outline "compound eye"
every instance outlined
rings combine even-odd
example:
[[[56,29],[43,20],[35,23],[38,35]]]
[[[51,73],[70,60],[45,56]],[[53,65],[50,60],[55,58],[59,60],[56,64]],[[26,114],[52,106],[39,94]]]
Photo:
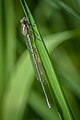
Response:
[[[26,23],[26,18],[24,16],[20,21],[20,23]]]

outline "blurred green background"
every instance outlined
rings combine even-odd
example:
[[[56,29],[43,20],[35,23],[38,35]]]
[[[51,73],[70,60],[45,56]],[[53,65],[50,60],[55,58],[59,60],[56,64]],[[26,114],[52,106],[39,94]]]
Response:
[[[0,120],[60,120],[61,118],[53,101],[52,109],[48,109],[40,84],[36,79],[34,75],[32,66],[26,47],[21,31],[21,27],[20,20],[24,15],[21,5],[19,0],[0,0]],[[76,119],[76,120],[80,120],[80,0],[31,0],[27,1],[28,5],[34,18],[39,29],[44,39],[44,41],[48,49],[53,66],[58,79],[61,86],[68,102],[73,113]]]

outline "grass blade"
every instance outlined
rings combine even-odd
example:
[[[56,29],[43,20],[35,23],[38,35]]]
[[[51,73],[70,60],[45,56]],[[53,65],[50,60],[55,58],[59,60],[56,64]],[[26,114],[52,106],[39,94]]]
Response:
[[[44,66],[46,72],[49,79],[48,83],[49,83],[52,89],[52,90],[51,92],[55,94],[53,95],[55,98],[55,102],[58,103],[58,108],[61,108],[59,109],[58,109],[60,113],[60,114],[62,117],[63,118],[66,120],[73,119],[73,116],[67,103],[64,96],[59,84],[56,76],[51,63],[47,50],[40,34],[36,26],[36,24],[34,28],[32,27],[32,30],[36,32],[34,32],[33,33],[34,37],[36,46],[39,53]],[[25,0],[20,0],[22,6],[26,17],[29,21],[31,25],[31,26],[35,24],[33,23],[35,23],[33,18],[30,12],[26,2]],[[36,39],[36,33],[38,34],[38,39]]]
[[[80,20],[80,17],[79,13],[78,13],[73,9],[62,1],[61,0],[55,1],[57,0],[51,0],[49,1],[47,0],[48,3],[50,3],[50,5],[54,7],[54,3],[61,9],[65,10],[66,14],[72,15],[72,16],[78,20]]]
[[[54,58],[58,65],[58,69],[60,69],[59,72],[64,77],[66,81],[65,81],[66,83],[65,84],[69,87],[70,85],[70,90],[71,88],[73,92],[78,96],[80,96],[79,94],[80,94],[79,80],[80,76],[78,72],[76,67],[69,57],[64,51],[57,48],[57,49],[54,53]],[[49,52],[50,52],[60,45],[61,44],[66,41],[75,38],[80,36],[80,30],[78,29],[76,30],[72,30],[63,32],[59,33],[61,32],[54,34],[50,35],[44,38],[46,42],[46,45],[49,50]],[[65,69],[65,63],[67,63],[68,68]],[[59,56],[59,60],[58,58]]]
[[[50,108],[49,110],[45,103],[41,97],[36,91],[32,91],[29,99],[29,104],[32,108],[33,109],[44,119],[51,120],[55,119],[53,120],[60,120],[59,115],[54,105],[53,109],[50,110]],[[42,108],[42,106],[43,106],[43,107]]]
[[[15,21],[15,17],[14,10],[13,1],[11,0],[6,0],[8,1],[4,1],[5,13],[5,20],[6,18],[5,25],[5,30],[6,34],[5,32],[6,36],[5,38],[6,42],[6,48],[5,52],[6,56],[6,63],[5,61],[6,65],[6,77],[8,77],[10,72],[11,70],[12,72],[15,62],[15,54],[16,56],[15,52],[16,38],[16,31],[15,27],[16,29],[15,24],[16,26]],[[8,11],[7,9],[8,7]]]
[[[3,75],[3,35],[2,30],[3,32],[2,24],[3,26],[2,17],[2,0],[0,0],[0,115],[0,119],[3,119],[1,117],[2,117],[1,113],[2,109],[2,103],[3,89],[3,82],[4,84]]]
[[[26,51],[25,51],[18,62],[18,64],[16,66],[15,71],[12,75],[10,81],[10,83],[8,85],[8,89],[6,93],[5,93],[3,105],[3,119],[6,120],[21,120],[22,117],[24,113],[25,108],[27,104],[28,98],[30,91],[33,81],[33,74],[32,67],[29,56]]]
[[[75,30],[70,30],[66,31],[53,34],[47,36],[43,39],[46,41],[47,48],[49,49],[49,53],[50,52],[60,45],[64,42],[68,40],[73,39],[74,41],[73,37],[74,38],[80,37],[80,29],[73,29]]]

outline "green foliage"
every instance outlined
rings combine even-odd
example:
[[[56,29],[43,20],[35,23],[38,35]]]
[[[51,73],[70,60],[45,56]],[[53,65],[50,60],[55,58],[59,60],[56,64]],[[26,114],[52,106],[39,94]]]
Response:
[[[39,0],[27,1],[29,3],[26,3],[26,0],[15,1],[11,0],[0,0],[0,120],[38,120],[57,120],[61,119],[68,120],[74,119],[79,120],[80,118],[80,79],[80,73],[79,75],[80,69],[80,45],[79,47],[80,41],[79,42],[80,33],[80,4],[79,0],[75,1],[67,0],[61,1],[63,0],[42,0],[44,1]],[[22,16],[26,16],[31,25],[32,31],[32,35],[38,52],[41,58],[43,65],[45,69],[48,80],[48,84],[53,100],[52,107],[50,110],[47,106],[39,81],[35,80],[36,79],[34,74],[30,58],[26,49],[24,39],[22,35],[21,30],[20,20]],[[40,31],[37,30],[37,25]],[[30,14],[32,13],[34,17]],[[28,6],[26,6],[29,5],[29,9]],[[35,18],[35,22],[34,19],[32,19]]]

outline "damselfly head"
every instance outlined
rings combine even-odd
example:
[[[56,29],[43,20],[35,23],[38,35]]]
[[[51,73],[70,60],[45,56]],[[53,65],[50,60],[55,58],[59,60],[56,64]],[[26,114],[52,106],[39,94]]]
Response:
[[[27,21],[25,17],[23,17],[20,21],[20,22],[22,25],[21,24],[22,31],[22,33],[25,37],[28,33],[28,29],[29,27]]]
[[[23,17],[20,21],[20,23],[22,23],[26,24],[27,21],[25,17]]]

